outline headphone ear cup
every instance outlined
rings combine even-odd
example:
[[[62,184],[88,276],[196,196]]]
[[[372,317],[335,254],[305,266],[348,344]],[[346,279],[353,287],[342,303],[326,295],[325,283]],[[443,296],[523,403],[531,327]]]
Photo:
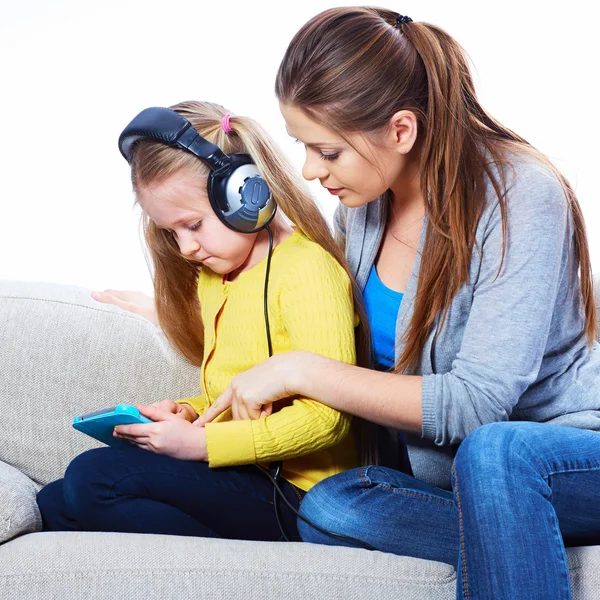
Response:
[[[233,170],[226,174],[221,174],[217,171],[212,171],[209,176],[207,189],[210,203],[214,211],[224,224],[233,230],[243,233],[253,233],[265,227],[274,217],[276,210],[276,206],[268,186],[247,154],[239,153],[231,155],[234,163]]]

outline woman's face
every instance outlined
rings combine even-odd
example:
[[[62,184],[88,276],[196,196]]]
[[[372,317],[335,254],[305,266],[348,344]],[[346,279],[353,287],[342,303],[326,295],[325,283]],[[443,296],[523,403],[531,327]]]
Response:
[[[180,253],[189,260],[204,264],[213,271],[220,274],[227,274],[243,266],[249,256],[254,244],[257,234],[248,234],[236,232],[224,225],[214,212],[208,199],[205,182],[194,173],[186,169],[182,169],[160,184],[137,189],[137,199],[144,212],[153,220],[157,227],[171,232],[179,247]]]
[[[316,179],[347,207],[358,207],[374,200],[401,180],[405,168],[407,157],[402,155],[409,151],[414,142],[413,137],[406,135],[400,140],[393,130],[378,139],[376,144],[359,133],[348,134],[349,138],[356,150],[336,133],[311,119],[298,108],[280,102],[280,107],[289,134],[305,145],[306,157],[302,172],[304,178],[308,180]]]

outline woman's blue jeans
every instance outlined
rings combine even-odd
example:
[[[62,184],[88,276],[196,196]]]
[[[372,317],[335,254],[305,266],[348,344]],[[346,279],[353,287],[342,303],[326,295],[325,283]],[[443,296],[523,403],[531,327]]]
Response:
[[[205,462],[177,460],[132,446],[128,448],[104,447],[82,453],[70,463],[63,478],[44,486],[37,495],[44,530],[73,530],[148,533],[273,541],[280,540],[282,535],[275,514],[273,502],[273,486],[270,480],[253,465],[212,469]],[[287,537],[298,539],[295,513],[279,498],[277,507]],[[304,493],[280,478],[279,484],[288,500],[297,510]]]
[[[457,567],[457,599],[562,600],[572,598],[565,546],[600,545],[600,433],[568,427],[526,422],[503,422],[482,426],[469,435],[459,447],[452,469],[453,491],[442,490],[423,483],[400,471],[374,466],[351,470],[324,480],[311,489],[303,501],[300,513],[325,529],[363,540],[381,551],[444,562]],[[304,541],[333,545],[339,543],[299,520],[299,531]]]

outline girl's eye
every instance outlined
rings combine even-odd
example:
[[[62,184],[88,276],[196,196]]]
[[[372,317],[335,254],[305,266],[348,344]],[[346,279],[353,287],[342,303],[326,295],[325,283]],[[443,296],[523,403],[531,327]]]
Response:
[[[200,221],[195,224],[187,228],[192,231],[196,231],[199,227],[201,225],[202,221]]]

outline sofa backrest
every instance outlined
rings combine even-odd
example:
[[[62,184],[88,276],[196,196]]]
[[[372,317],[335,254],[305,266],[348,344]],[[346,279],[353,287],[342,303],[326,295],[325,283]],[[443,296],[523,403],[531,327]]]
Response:
[[[102,304],[91,299],[89,290],[68,285],[0,280],[0,404],[2,411],[0,430],[0,459],[20,469],[35,481],[45,483],[60,477],[71,459],[82,451],[101,444],[72,428],[72,421],[76,415],[121,403],[148,403],[167,398],[174,399],[199,394],[199,369],[186,361],[172,349],[161,330],[146,319],[111,305]]]

